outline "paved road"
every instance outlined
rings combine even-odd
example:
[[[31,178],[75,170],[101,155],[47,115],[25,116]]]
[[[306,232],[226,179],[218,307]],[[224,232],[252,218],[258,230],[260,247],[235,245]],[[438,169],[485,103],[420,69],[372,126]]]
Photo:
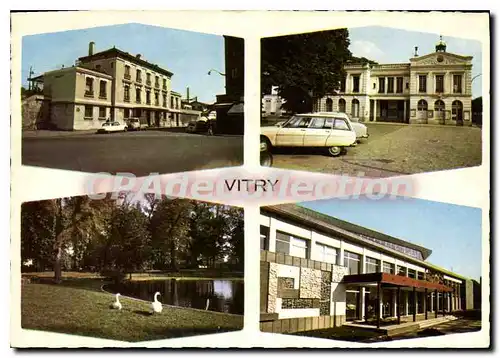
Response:
[[[107,134],[81,133],[56,134],[26,135],[22,141],[22,164],[26,165],[89,172],[129,172],[139,176],[147,175],[154,172],[169,173],[243,165],[243,136],[210,136],[193,134],[156,131],[144,131]]]
[[[324,151],[305,149],[274,149],[274,167],[337,174],[357,175],[361,173],[369,177],[383,177],[468,167],[480,165],[482,160],[481,149],[481,128],[471,127],[408,125],[404,126],[395,124],[368,124],[369,138],[364,140],[357,147],[349,148],[346,154],[335,158],[328,156]]]

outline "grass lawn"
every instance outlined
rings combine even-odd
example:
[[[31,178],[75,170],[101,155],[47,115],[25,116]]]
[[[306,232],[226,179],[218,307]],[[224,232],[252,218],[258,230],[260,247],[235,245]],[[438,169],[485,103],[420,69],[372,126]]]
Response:
[[[382,336],[381,334],[373,331],[366,330],[356,329],[346,326],[340,326],[331,328],[307,331],[294,333],[294,335],[312,337],[347,341],[358,342],[366,342],[371,341],[378,338]]]
[[[164,306],[162,314],[150,315],[149,303],[128,299],[122,296],[120,300],[123,306],[121,311],[110,309],[110,305],[114,300],[114,295],[99,291],[104,280],[87,278],[66,279],[60,285],[48,284],[26,284],[22,286],[21,315],[21,322],[22,328],[88,336],[125,341],[139,341],[163,339],[238,330],[243,329],[243,316],[232,315],[208,311],[195,310],[187,308]]]

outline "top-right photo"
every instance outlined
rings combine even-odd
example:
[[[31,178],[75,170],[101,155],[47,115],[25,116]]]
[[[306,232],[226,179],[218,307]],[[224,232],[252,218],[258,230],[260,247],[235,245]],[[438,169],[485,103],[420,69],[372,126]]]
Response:
[[[260,147],[262,165],[297,170],[371,177],[385,177],[479,166],[482,161],[482,76],[489,76],[482,73],[482,45],[480,41],[378,26],[371,27],[340,29],[267,38],[261,39],[261,89],[262,93]]]

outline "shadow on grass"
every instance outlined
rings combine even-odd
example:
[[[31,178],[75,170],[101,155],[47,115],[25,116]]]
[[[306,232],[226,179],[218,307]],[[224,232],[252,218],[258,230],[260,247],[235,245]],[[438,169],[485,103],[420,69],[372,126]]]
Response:
[[[148,311],[142,310],[134,310],[133,313],[144,316],[152,316],[153,314],[153,313]]]

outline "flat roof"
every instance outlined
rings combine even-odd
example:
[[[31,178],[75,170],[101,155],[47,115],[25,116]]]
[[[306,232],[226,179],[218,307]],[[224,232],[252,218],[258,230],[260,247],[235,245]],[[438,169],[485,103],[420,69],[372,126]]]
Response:
[[[380,283],[391,286],[408,287],[419,289],[437,290],[443,292],[451,292],[453,289],[445,285],[436,282],[432,282],[424,280],[420,280],[404,276],[397,275],[382,272],[362,274],[350,275],[344,275],[342,282],[347,284],[366,283]]]
[[[295,204],[280,204],[282,205],[266,206],[261,208],[261,212],[267,212],[293,220],[309,228],[314,228],[320,231],[339,236],[371,248],[404,258],[404,259],[435,270],[453,277],[465,280],[468,279],[465,277],[432,264],[425,261],[431,254],[432,250],[416,244],[348,222],[324,214],[307,208],[301,207]],[[399,245],[419,251],[421,253],[424,260],[419,259],[391,248],[383,245],[364,237],[366,236]]]

